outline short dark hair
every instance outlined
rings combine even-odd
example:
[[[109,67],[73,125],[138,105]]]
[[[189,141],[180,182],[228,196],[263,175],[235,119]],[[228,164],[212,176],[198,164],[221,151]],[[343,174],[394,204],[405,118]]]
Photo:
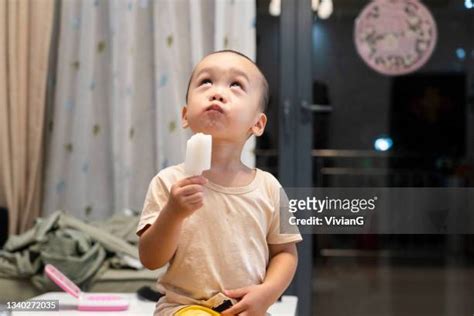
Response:
[[[263,88],[260,105],[262,112],[265,112],[268,106],[270,96],[269,89],[268,81],[267,80],[263,73],[256,63],[253,61],[247,56],[239,52],[234,50],[227,49],[225,50],[221,50],[213,52],[205,56],[204,58],[210,55],[220,53],[231,53],[236,54],[246,59],[252,63],[256,67],[260,74],[262,79],[262,88]],[[186,104],[188,101],[188,97],[190,85],[194,74],[194,69],[189,79],[187,88],[186,93]]]

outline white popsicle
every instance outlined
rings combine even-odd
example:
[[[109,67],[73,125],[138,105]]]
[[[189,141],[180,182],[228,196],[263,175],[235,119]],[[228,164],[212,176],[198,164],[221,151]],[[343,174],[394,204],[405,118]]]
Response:
[[[184,166],[186,174],[190,176],[201,175],[203,171],[211,168],[212,137],[211,135],[206,135],[202,133],[197,133],[190,138],[187,142],[186,154]]]

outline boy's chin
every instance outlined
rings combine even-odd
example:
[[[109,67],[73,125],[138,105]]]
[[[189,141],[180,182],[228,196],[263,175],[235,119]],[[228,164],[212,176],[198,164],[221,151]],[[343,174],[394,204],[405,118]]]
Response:
[[[215,126],[201,126],[198,128],[191,128],[192,132],[195,133],[201,133],[213,136],[213,138],[215,137],[220,138],[226,135],[225,129],[221,127]]]
[[[206,129],[198,129],[193,131],[194,134],[198,133],[202,133],[207,135],[211,135],[213,140],[213,142],[218,141],[231,141],[230,137],[228,136],[231,136],[227,133],[219,131]]]

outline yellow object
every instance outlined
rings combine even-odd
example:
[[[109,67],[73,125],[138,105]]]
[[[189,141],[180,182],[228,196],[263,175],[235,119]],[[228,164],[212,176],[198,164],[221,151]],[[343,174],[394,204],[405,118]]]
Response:
[[[218,313],[208,308],[202,306],[196,305],[192,305],[184,308],[178,311],[175,315],[176,316],[209,316],[220,315],[220,313]]]

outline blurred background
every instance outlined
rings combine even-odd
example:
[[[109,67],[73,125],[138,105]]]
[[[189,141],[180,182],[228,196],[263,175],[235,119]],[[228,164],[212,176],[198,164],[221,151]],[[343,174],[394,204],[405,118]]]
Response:
[[[285,187],[473,187],[474,178],[474,3],[469,0],[201,0],[11,0],[0,2],[0,157],[0,247],[8,240],[0,259],[0,293],[14,292],[9,298],[24,298],[51,289],[35,279],[43,264],[52,259],[33,250],[27,265],[21,265],[15,252],[24,252],[27,242],[15,247],[10,236],[23,236],[36,227],[38,218],[55,218],[57,209],[92,226],[124,213],[135,219],[142,206],[149,181],[160,169],[184,161],[185,142],[191,134],[181,128],[180,113],[192,67],[205,55],[215,50],[236,49],[257,62],[269,81],[271,94],[267,129],[262,137],[249,140],[242,157],[245,163],[273,173]],[[299,315],[474,315],[474,239],[472,235],[306,235],[299,247],[300,261],[297,276],[288,292],[299,296]],[[126,275],[108,279],[103,267],[113,268],[110,248],[89,272],[74,280],[81,285],[110,290],[118,285],[109,280],[133,280],[138,285],[155,283],[156,275],[129,276],[130,263],[118,265]],[[113,235],[136,246],[136,240],[112,229]],[[137,258],[132,249],[127,255]]]
[[[257,140],[256,165],[275,173],[288,186],[329,187],[472,187],[474,182],[473,164],[474,142],[474,11],[472,1],[430,0],[419,1],[430,11],[437,28],[437,40],[429,58],[420,68],[398,75],[385,75],[367,64],[357,50],[357,20],[363,18],[363,9],[378,1],[353,0],[309,1],[295,3],[281,2],[282,10],[274,10],[276,1],[257,1],[257,61],[271,81],[272,101],[269,112],[270,119],[266,134]],[[306,244],[311,238],[312,255],[300,262],[312,271],[310,309],[313,315],[468,315],[473,313],[474,271],[474,237],[469,235],[306,235]],[[405,22],[392,13],[380,18],[380,37],[392,26],[399,34]],[[288,56],[295,59],[291,64],[296,70],[289,69],[280,64]],[[296,52],[287,52],[287,46],[295,47]],[[288,91],[287,85],[295,85],[294,91]],[[313,105],[309,111],[303,102]],[[294,126],[284,120],[295,121]]]

